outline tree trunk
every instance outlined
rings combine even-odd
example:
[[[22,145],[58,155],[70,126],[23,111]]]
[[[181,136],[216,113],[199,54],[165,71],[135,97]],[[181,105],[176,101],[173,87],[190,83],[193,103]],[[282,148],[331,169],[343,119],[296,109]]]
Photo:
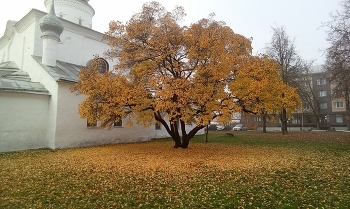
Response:
[[[181,141],[181,137],[179,136],[175,137],[172,137],[175,143],[174,148],[178,148],[182,146]]]
[[[174,134],[170,134],[172,137],[173,135],[173,138],[175,142],[174,148],[182,147],[181,146],[181,137],[178,130],[178,122],[173,122],[171,125],[171,129],[173,133]]]
[[[181,148],[186,148],[184,149],[188,148],[189,143],[190,139],[187,134],[186,136],[184,136],[182,137],[182,141]]]
[[[320,115],[316,115],[316,129],[319,130],[320,128]]]
[[[184,121],[180,120],[178,120],[169,124],[164,120],[159,112],[155,112],[154,115],[155,119],[162,124],[168,133],[172,138],[174,141],[174,148],[180,148],[178,147],[184,148],[188,148],[189,143],[190,139],[194,137],[197,132],[205,127],[206,126],[200,125],[198,125],[191,130],[187,135],[186,130],[186,125]],[[179,130],[179,126],[180,124],[181,132],[182,136],[180,136]]]
[[[347,90],[345,96],[346,112],[346,118],[347,130],[350,131],[350,92],[348,91]]]
[[[286,109],[282,109],[281,116],[281,130],[283,135],[284,135],[288,132],[287,129],[287,122]]]
[[[208,133],[209,125],[206,126],[206,130],[205,139],[206,139],[205,142],[208,142]]]
[[[263,126],[263,133],[264,133],[268,132],[266,130],[266,122],[267,118],[265,113],[262,118]]]

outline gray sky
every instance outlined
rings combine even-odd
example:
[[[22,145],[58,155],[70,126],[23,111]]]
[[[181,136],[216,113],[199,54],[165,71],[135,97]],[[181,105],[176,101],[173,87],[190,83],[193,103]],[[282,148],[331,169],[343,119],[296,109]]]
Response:
[[[222,20],[236,32],[243,35],[248,38],[253,36],[253,53],[262,52],[265,45],[271,40],[273,26],[285,26],[287,32],[291,38],[295,38],[296,47],[303,59],[310,60],[316,60],[314,64],[323,64],[324,60],[323,51],[328,45],[326,40],[327,36],[325,32],[326,28],[320,28],[321,24],[329,20],[329,13],[340,9],[339,4],[340,0],[175,0],[157,0],[170,11],[177,5],[183,6],[187,14],[185,21],[185,26],[202,18],[206,18],[213,11],[216,15],[216,20]],[[130,19],[132,14],[140,11],[143,3],[147,2],[147,0],[134,0],[122,1],[90,0],[90,4],[94,7],[96,13],[93,19],[93,29],[105,33],[108,29],[108,24],[110,20],[118,20],[124,22]],[[44,0],[10,0],[3,4],[0,14],[0,35],[1,37],[5,29],[7,20],[19,20],[33,8],[40,10],[45,11]]]

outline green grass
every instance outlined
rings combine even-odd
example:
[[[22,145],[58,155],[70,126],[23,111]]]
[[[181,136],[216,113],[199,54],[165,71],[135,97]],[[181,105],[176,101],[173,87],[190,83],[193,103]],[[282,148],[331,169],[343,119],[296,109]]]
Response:
[[[350,208],[350,133],[324,132],[320,133],[306,132],[293,133],[283,136],[279,133],[234,132],[234,137],[224,136],[226,132],[210,132],[208,143],[203,136],[197,136],[192,140],[188,149],[172,149],[173,142],[169,138],[145,143],[124,144],[61,150],[35,150],[0,154],[0,208]]]

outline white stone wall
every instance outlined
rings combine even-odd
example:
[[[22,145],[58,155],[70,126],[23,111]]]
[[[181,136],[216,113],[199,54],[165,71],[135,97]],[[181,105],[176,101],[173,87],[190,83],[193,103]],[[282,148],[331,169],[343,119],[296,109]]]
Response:
[[[30,55],[26,56],[24,60],[25,64],[24,70],[29,74],[33,82],[40,82],[50,93],[51,94],[48,105],[48,110],[47,115],[48,113],[46,124],[45,123],[47,130],[46,139],[48,142],[48,147],[54,149],[55,147],[54,143],[55,141],[56,123],[57,113],[58,89],[58,85],[56,81],[33,59]]]
[[[12,151],[32,149],[47,148],[48,144],[46,140],[46,127],[48,111],[49,96],[14,92],[0,91],[0,152],[7,152]]]
[[[58,47],[57,60],[58,60],[78,65],[85,66],[89,60],[93,59],[94,55],[98,55],[103,58],[103,53],[109,49],[108,45],[100,41],[95,40],[75,33],[70,31],[65,30],[61,35],[60,40],[61,38],[60,44],[59,42]],[[113,67],[113,63],[109,60],[108,60],[110,67]]]
[[[35,31],[35,22],[29,24],[26,30],[20,33],[15,29],[10,39],[8,39],[7,43],[0,49],[0,53],[1,57],[0,62],[12,61],[16,63],[19,68],[22,69],[24,65],[23,61],[25,56],[27,56],[33,54],[34,46],[34,42],[33,42]]]
[[[78,105],[84,100],[84,96],[82,95],[77,96],[69,91],[72,83],[64,82],[59,82],[58,95],[57,125],[56,134],[55,148],[79,147],[103,144],[121,143],[130,142],[138,142],[150,140],[150,129],[142,126],[134,125],[133,127],[127,126],[123,122],[123,127],[109,129],[87,128],[87,120],[79,117],[78,110]]]

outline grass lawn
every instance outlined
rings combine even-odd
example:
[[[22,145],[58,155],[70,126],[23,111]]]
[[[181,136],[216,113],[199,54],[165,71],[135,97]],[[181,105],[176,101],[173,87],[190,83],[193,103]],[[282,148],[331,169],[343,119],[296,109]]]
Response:
[[[234,137],[224,136],[226,132],[210,132],[209,142],[204,142],[204,136],[197,136],[191,141],[188,149],[174,149],[172,140],[168,139],[157,140],[150,142],[134,144],[123,144],[95,147],[60,150],[39,150],[0,154],[0,208],[197,208],[350,208],[350,133],[322,132],[307,132],[293,133],[283,136],[279,133],[236,132]]]

